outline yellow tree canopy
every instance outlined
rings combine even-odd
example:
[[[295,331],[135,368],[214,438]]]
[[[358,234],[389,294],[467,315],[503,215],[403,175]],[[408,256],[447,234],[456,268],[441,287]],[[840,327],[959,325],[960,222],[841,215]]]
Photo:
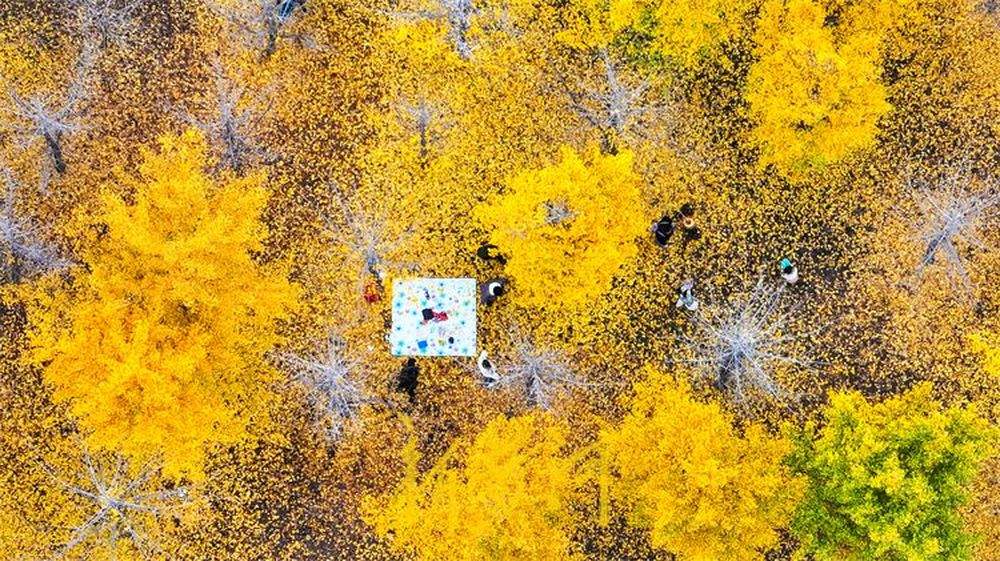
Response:
[[[889,111],[885,88],[879,81],[879,62],[872,51],[870,35],[860,32],[841,41],[837,41],[835,29],[825,23],[828,15],[820,3],[813,0],[769,0],[763,7],[756,38],[759,61],[752,66],[747,79],[746,97],[756,124],[752,137],[762,145],[761,165],[773,164],[782,173],[794,179],[811,169],[837,162],[852,152],[873,144],[878,119]]]
[[[969,338],[972,350],[981,356],[983,377],[978,385],[985,388],[996,388],[1000,381],[1000,334],[994,331],[984,331],[972,334]],[[991,398],[986,401],[986,407],[992,407],[992,413],[995,417],[1000,411],[1000,406],[999,402],[1000,398],[995,391],[987,390]]]
[[[1000,337],[996,333],[986,332],[975,334],[972,338],[972,343],[973,349],[982,354],[984,362],[984,368],[986,372],[992,376],[1000,376]]]
[[[542,169],[523,172],[508,181],[506,193],[476,208],[475,215],[490,232],[490,241],[511,257],[506,269],[516,282],[515,296],[523,305],[540,308],[552,307],[552,294],[561,294],[559,305],[568,310],[578,309],[593,301],[610,287],[611,280],[622,265],[632,263],[638,252],[635,241],[648,227],[649,217],[639,189],[640,178],[633,171],[633,153],[625,151],[615,155],[599,154],[595,148],[582,155],[567,146],[561,150],[561,161]]]
[[[1000,313],[1000,209],[996,166],[1000,153],[1000,2],[996,0],[8,0],[0,4],[0,312],[0,559],[286,561],[334,556],[369,561],[429,558],[762,559],[816,549],[795,532],[797,515],[820,505],[810,529],[831,536],[825,489],[838,481],[820,468],[788,524],[780,442],[747,425],[821,420],[828,390],[853,390],[878,403],[927,380],[944,403],[971,399],[994,423],[1000,415],[996,352]],[[478,312],[476,359],[421,360],[413,400],[397,383],[404,362],[385,347],[393,279],[414,276],[508,281],[505,292]],[[674,385],[650,380],[632,403],[645,364],[716,362],[753,347],[783,389],[782,398],[739,403],[699,378],[693,399]],[[978,560],[1000,550],[1000,458],[993,457],[977,477],[968,506],[939,508],[964,534],[983,533]],[[897,512],[861,499],[849,514],[876,514],[873,536],[896,543],[882,528],[909,528],[921,505]],[[510,425],[533,406],[566,418],[563,448],[549,441],[549,421],[537,416],[527,441]],[[645,228],[682,208],[694,209],[664,246]],[[698,311],[673,306],[684,280],[694,280]],[[163,132],[179,133],[189,124],[203,131],[206,148],[190,132],[144,154]],[[901,537],[922,561],[936,548],[930,540]],[[798,283],[786,284],[779,266],[786,257],[797,267]],[[572,451],[572,484],[563,482],[564,447]],[[732,419],[700,401],[705,394],[742,419]],[[847,558],[838,537],[823,550]],[[866,558],[868,532],[851,545]]]
[[[418,454],[412,441],[403,452],[408,466],[403,480],[391,496],[367,500],[365,519],[383,536],[388,536],[396,550],[415,553],[420,560],[550,560],[574,558],[567,529],[569,512],[567,500],[572,490],[571,461],[561,455],[566,436],[566,430],[540,414],[513,418],[497,417],[471,442],[454,443],[426,474],[417,475]]]
[[[275,321],[287,315],[297,296],[282,267],[261,266],[253,258],[268,230],[258,221],[266,196],[260,176],[214,182],[206,173],[205,143],[199,134],[190,130],[179,137],[162,137],[159,152],[146,152],[137,177],[125,182],[127,197],[106,194],[98,223],[107,230],[81,255],[86,266],[78,271],[72,285],[38,297],[32,315],[33,360],[45,366],[45,378],[55,387],[57,399],[70,401],[72,411],[91,432],[88,444],[96,449],[118,450],[137,460],[163,454],[165,474],[197,476],[207,442],[239,439],[250,415],[258,410],[271,374],[261,358],[277,341]]]
[[[648,379],[637,386],[628,414],[620,425],[602,435],[604,449],[615,477],[610,488],[613,498],[629,507],[629,517],[633,524],[650,529],[652,545],[667,549],[683,560],[760,560],[763,551],[776,545],[780,539],[776,530],[787,524],[801,492],[799,482],[792,479],[780,462],[791,446],[786,440],[770,437],[760,425],[750,424],[740,434],[731,426],[731,420],[717,404],[702,403],[693,399],[687,386],[665,380],[663,374],[650,370]]]
[[[577,48],[606,48],[623,32],[630,30],[650,35],[655,52],[684,66],[694,65],[698,59],[737,31],[740,18],[747,7],[746,0],[574,0],[569,3],[567,28],[558,34],[561,40]]]

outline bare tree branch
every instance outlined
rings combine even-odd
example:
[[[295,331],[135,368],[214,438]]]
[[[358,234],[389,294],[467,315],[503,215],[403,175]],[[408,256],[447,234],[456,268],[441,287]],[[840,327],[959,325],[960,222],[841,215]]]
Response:
[[[549,201],[544,204],[546,211],[546,216],[545,220],[548,225],[557,225],[569,223],[575,218],[576,214],[564,199],[563,200]]]
[[[404,21],[443,21],[448,27],[448,34],[453,46],[460,57],[467,60],[471,57],[473,48],[468,38],[472,20],[478,11],[472,0],[434,0],[434,6],[429,9],[405,10],[395,11],[390,14],[392,18]]]
[[[0,214],[0,270],[4,283],[16,283],[51,271],[64,269],[71,266],[72,262],[62,257],[54,246],[46,242],[39,228],[31,222],[20,217],[15,210],[17,183],[10,170],[0,167],[0,179],[5,183],[5,194]]]
[[[413,263],[398,262],[388,258],[412,237],[413,231],[411,227],[390,239],[387,225],[385,221],[372,218],[364,213],[353,210],[349,204],[346,197],[336,184],[330,183],[330,189],[339,206],[342,213],[343,226],[330,218],[327,219],[327,227],[335,242],[346,247],[360,261],[360,269],[358,275],[358,293],[363,293],[365,285],[369,280],[374,280],[380,287],[384,283],[387,273],[391,270],[414,270],[417,266]]]
[[[156,470],[151,464],[144,465],[133,478],[128,464],[121,456],[115,456],[112,462],[104,464],[85,450],[81,457],[82,470],[72,475],[72,483],[49,465],[42,466],[55,484],[92,507],[93,514],[76,527],[69,528],[70,532],[69,538],[60,546],[50,559],[54,561],[64,558],[88,542],[96,542],[103,536],[111,547],[116,546],[118,539],[124,537],[130,540],[137,551],[146,558],[151,558],[160,553],[160,547],[143,530],[148,527],[148,515],[158,516],[176,510],[189,500],[189,491],[183,487],[175,487],[150,491],[146,489]]]
[[[787,393],[773,378],[774,367],[783,364],[809,368],[811,363],[796,357],[794,343],[809,334],[795,334],[789,321],[796,310],[794,306],[783,311],[781,297],[785,286],[771,287],[761,278],[745,300],[732,306],[702,306],[694,317],[695,334],[685,339],[695,356],[688,362],[694,365],[719,388],[730,391],[737,402],[744,402],[755,393],[773,397],[784,397]]]
[[[213,65],[215,91],[212,100],[202,109],[205,117],[200,119],[186,114],[186,120],[203,131],[218,154],[219,167],[241,175],[254,165],[271,162],[275,159],[261,144],[258,138],[262,118],[271,110],[271,101],[266,99],[266,92],[259,91],[252,95],[247,95],[245,87],[228,77],[221,64],[217,60]]]
[[[541,348],[534,343],[531,337],[523,334],[520,329],[515,327],[512,331],[512,350],[509,355],[500,357],[494,361],[497,380],[495,387],[515,390],[521,392],[530,405],[546,410],[550,409],[558,398],[565,395],[574,389],[587,385],[576,374],[568,357],[560,351]]]
[[[444,131],[449,127],[443,120],[443,111],[437,106],[429,102],[426,98],[421,97],[415,101],[402,101],[397,106],[397,112],[400,122],[406,130],[417,136],[419,144],[419,156],[422,167],[428,163],[432,145],[441,140]]]
[[[217,0],[207,0],[206,5],[211,11],[234,26],[249,48],[261,51],[262,58],[267,59],[277,50],[278,40],[285,39],[295,41],[307,48],[318,48],[316,41],[308,35],[287,32],[285,28],[298,11],[304,10],[302,0],[239,0],[224,2]]]
[[[291,374],[292,380],[304,389],[310,405],[319,416],[328,436],[332,439],[339,437],[347,421],[353,419],[364,405],[372,402],[373,398],[366,389],[358,371],[362,365],[362,361],[348,356],[345,341],[332,333],[325,344],[326,348],[315,354],[304,355],[291,353],[284,353],[278,356],[279,360]]]
[[[995,222],[1000,214],[1000,191],[994,181],[977,191],[971,190],[969,172],[959,172],[951,175],[933,185],[914,190],[913,195],[918,211],[914,227],[924,251],[914,273],[918,281],[922,278],[928,267],[936,262],[939,257],[944,257],[947,272],[956,289],[971,295],[973,286],[962,250],[968,248],[987,249],[980,234]]]
[[[631,141],[638,140],[672,143],[677,117],[677,106],[668,99],[657,99],[656,90],[647,79],[638,80],[624,75],[604,49],[598,52],[604,70],[602,78],[597,84],[588,85],[581,83],[574,88],[567,88],[570,99],[570,107],[591,125],[602,131],[602,147],[606,153],[614,151],[614,137]]]
[[[14,126],[14,132],[23,138],[22,143],[26,149],[34,140],[42,140],[57,172],[61,174],[67,170],[62,143],[63,135],[79,131],[85,128],[82,120],[85,110],[85,104],[90,92],[89,78],[96,58],[96,50],[91,43],[85,42],[78,57],[71,79],[61,99],[54,95],[35,95],[23,98],[8,82],[6,86],[7,94],[12,106],[12,113],[18,122]]]
[[[130,37],[134,35],[138,28],[136,17],[136,11],[146,0],[68,0],[69,6],[77,10],[80,31],[87,40],[95,42],[102,51],[112,45],[124,46]]]

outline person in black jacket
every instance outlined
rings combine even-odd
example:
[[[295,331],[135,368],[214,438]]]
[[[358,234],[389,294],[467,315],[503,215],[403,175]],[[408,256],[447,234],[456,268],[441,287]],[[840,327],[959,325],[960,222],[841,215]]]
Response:
[[[476,256],[485,261],[495,261],[504,266],[507,262],[505,257],[497,252],[498,248],[495,244],[484,243],[477,249]]]
[[[652,230],[656,243],[661,246],[666,246],[675,229],[673,218],[665,214],[658,222],[654,223]]]
[[[399,373],[397,380],[397,389],[408,394],[410,403],[415,402],[415,393],[418,381],[419,369],[413,357],[407,359],[405,364]]]
[[[504,278],[493,278],[480,285],[480,294],[482,303],[487,306],[492,304],[506,292],[507,282]]]
[[[698,241],[701,237],[701,231],[694,220],[695,210],[694,205],[690,203],[684,203],[676,213],[664,215],[658,221],[654,223],[651,229],[656,243],[662,247],[666,246],[678,227],[682,230],[684,248],[692,241]]]

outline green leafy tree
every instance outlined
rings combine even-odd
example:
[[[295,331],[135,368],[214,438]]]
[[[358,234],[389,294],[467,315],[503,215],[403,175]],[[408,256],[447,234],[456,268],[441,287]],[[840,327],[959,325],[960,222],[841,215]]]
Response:
[[[989,455],[995,431],[970,408],[944,408],[931,398],[931,385],[922,384],[905,394],[879,403],[869,403],[858,393],[834,394],[825,412],[826,425],[818,431],[810,425],[799,436],[795,451],[788,457],[792,468],[808,478],[808,489],[792,521],[792,530],[801,542],[803,554],[812,554],[818,561],[887,560],[958,560],[971,558],[972,537],[964,531],[959,509],[968,499],[968,488],[982,460]]]

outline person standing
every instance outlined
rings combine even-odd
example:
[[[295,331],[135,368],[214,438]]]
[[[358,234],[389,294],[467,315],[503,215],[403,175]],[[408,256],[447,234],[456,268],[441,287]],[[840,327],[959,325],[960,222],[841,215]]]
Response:
[[[495,368],[488,356],[486,351],[482,350],[477,360],[477,366],[481,376],[483,385],[485,388],[490,389],[494,388],[499,383],[500,379],[496,372]]]
[[[678,299],[675,306],[679,308],[683,307],[689,311],[693,312],[697,310],[699,306],[699,303],[693,292],[694,286],[694,281],[691,279],[686,279],[678,289]]]
[[[660,220],[654,223],[651,229],[656,243],[661,246],[666,246],[675,230],[674,221],[672,217],[668,215],[664,215]]]
[[[701,239],[702,233],[695,219],[695,211],[694,206],[690,203],[686,203],[680,207],[679,219],[683,232],[683,247],[686,248],[687,244],[693,241],[697,241]]]
[[[493,278],[480,285],[481,302],[488,306],[492,304],[506,292],[507,280],[502,278]]]
[[[411,404],[415,402],[415,393],[418,383],[419,369],[414,358],[409,357],[399,373],[397,379],[397,387],[399,391],[405,392],[408,396]]]
[[[782,277],[788,285],[792,285],[796,284],[799,278],[797,268],[793,262],[786,257],[779,262],[780,273]]]
[[[506,258],[497,252],[499,248],[496,245],[488,243],[482,243],[476,252],[477,257],[485,261],[495,261],[501,265],[501,266],[506,264]]]

